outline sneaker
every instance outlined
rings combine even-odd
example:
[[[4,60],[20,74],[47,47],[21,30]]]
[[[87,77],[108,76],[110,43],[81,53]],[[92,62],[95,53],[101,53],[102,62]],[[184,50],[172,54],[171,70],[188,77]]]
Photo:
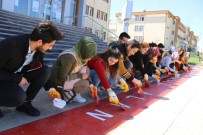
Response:
[[[40,113],[37,109],[32,106],[31,102],[25,102],[24,104],[16,108],[17,111],[23,112],[31,116],[39,116],[40,114]]]
[[[87,100],[80,95],[81,94],[76,94],[76,95],[73,100],[74,101],[81,103],[87,102],[85,101]]]
[[[3,114],[0,109],[0,118],[4,117],[3,116]]]

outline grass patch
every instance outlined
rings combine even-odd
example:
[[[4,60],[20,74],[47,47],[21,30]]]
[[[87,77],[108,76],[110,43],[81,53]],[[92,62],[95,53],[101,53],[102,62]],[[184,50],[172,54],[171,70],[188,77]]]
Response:
[[[188,64],[194,65],[203,66],[202,62],[200,60],[199,62],[199,57],[197,56],[191,56],[188,62]]]

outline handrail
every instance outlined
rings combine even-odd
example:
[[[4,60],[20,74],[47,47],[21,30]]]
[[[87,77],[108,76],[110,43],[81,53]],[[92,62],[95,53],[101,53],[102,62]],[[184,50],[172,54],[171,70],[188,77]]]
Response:
[[[84,19],[86,17],[101,27],[107,31],[112,34],[116,37],[118,38],[118,36],[114,33],[112,32],[108,29],[103,26],[88,16],[86,15],[85,14]]]

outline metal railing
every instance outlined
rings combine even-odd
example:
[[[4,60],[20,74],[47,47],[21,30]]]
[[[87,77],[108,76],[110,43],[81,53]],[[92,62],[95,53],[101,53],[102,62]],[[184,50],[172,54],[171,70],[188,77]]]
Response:
[[[109,39],[110,37],[112,42],[113,41],[117,40],[118,38],[118,36],[114,33],[104,26],[95,21],[94,19],[86,15],[87,16],[82,16],[84,17],[83,20],[83,28],[88,30],[94,34],[105,42],[109,43],[107,42],[111,41]],[[68,16],[64,17],[64,19],[63,23],[64,23],[68,25],[70,25],[77,26],[77,22],[76,24],[75,19],[79,19],[78,16]]]
[[[113,37],[116,41],[118,38],[118,36],[107,28],[103,26],[97,22],[92,18],[88,16],[84,16],[84,20],[83,24],[84,28],[88,29],[89,30],[98,37],[102,39],[103,41],[108,42],[109,40],[110,35],[112,39]]]

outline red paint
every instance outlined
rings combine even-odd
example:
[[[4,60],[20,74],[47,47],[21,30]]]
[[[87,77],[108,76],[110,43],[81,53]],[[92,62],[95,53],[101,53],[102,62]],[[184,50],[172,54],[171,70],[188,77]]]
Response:
[[[107,133],[121,124],[139,113],[145,109],[150,105],[156,101],[160,99],[161,100],[171,100],[163,97],[163,96],[173,90],[179,85],[183,84],[188,78],[198,73],[200,69],[193,69],[189,74],[185,73],[181,73],[181,78],[177,79],[171,87],[163,84],[168,82],[164,78],[159,86],[157,83],[152,83],[149,88],[142,89],[149,94],[138,94],[137,89],[128,91],[130,92],[118,94],[121,103],[126,104],[132,108],[127,108],[123,111],[117,106],[110,105],[108,98],[100,101],[99,105],[97,106],[93,103],[80,107],[46,118],[20,126],[15,128],[0,132],[0,135],[45,135],[66,135],[70,134],[77,135],[101,135]],[[85,113],[88,112],[95,112],[95,108],[109,114],[115,116],[111,118],[101,117],[106,119],[105,121],[101,121],[90,116]],[[130,95],[138,97],[139,98],[125,98]],[[144,98],[146,100],[140,100]]]

